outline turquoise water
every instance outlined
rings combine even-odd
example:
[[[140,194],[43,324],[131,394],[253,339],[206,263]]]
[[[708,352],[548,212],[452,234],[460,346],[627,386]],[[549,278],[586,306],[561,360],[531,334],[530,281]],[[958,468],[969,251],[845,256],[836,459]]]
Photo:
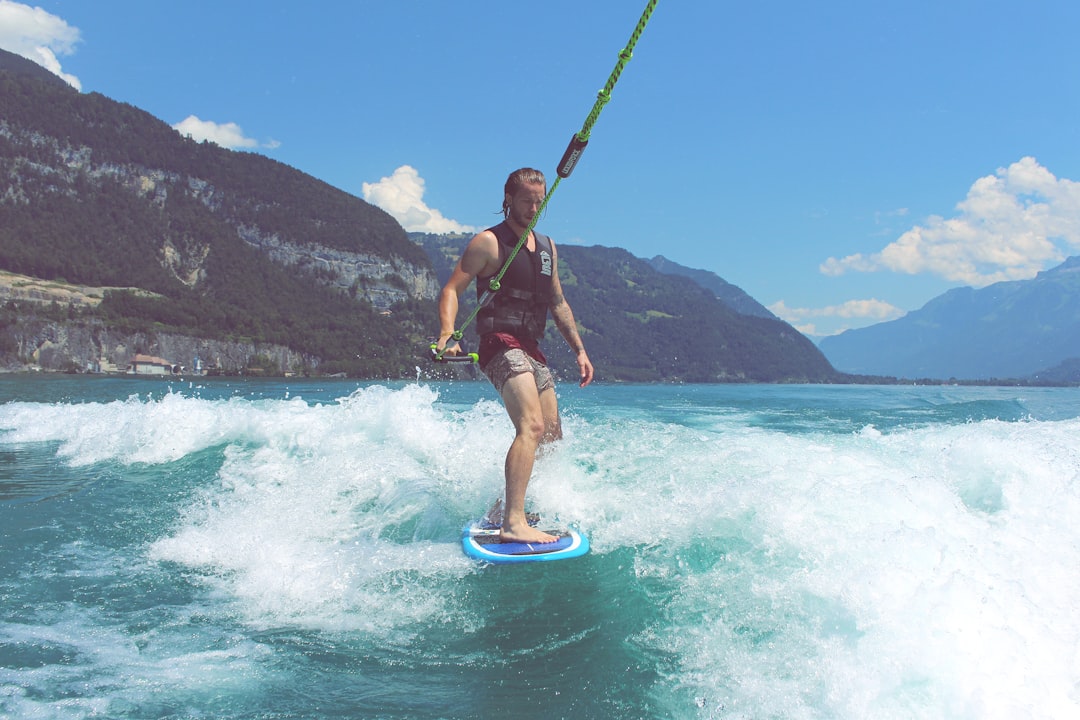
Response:
[[[352,383],[344,381],[192,380],[6,376],[0,387],[0,716],[16,718],[832,718],[1059,718],[1080,716],[1080,616],[1074,611],[1080,590],[1080,393],[1077,389],[782,386],[601,386],[560,388],[566,438],[539,460],[530,493],[532,508],[575,524],[589,534],[594,550],[577,561],[509,567],[483,566],[466,559],[457,543],[461,526],[495,499],[512,430],[493,392],[485,383]]]

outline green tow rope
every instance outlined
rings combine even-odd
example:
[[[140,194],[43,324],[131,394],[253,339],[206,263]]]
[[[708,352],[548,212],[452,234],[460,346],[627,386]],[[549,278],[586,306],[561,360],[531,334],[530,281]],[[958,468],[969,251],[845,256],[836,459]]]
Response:
[[[543,214],[549,201],[563,178],[569,177],[588,144],[592,129],[603,108],[611,98],[611,93],[627,62],[632,58],[635,45],[642,34],[659,0],[649,0],[626,46],[620,51],[616,65],[603,88],[599,92],[596,100],[581,130],[574,134],[557,168],[557,177],[525,231],[499,271],[490,281],[488,289],[483,292],[476,307],[460,327],[453,332],[450,339],[459,343],[466,327],[474,320],[481,309],[491,302],[501,285],[501,280],[519,251],[526,243],[539,217]],[[433,359],[438,362],[452,359],[443,357],[444,350],[439,352],[432,344]],[[463,356],[452,356],[455,360],[476,362],[476,353]]]

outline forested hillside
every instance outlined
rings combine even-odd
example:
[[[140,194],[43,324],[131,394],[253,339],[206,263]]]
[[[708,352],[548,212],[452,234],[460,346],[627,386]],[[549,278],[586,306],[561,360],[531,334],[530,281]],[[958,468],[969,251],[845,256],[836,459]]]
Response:
[[[713,272],[686,267],[670,260],[659,254],[650,260],[649,265],[661,273],[689,278],[712,293],[726,305],[738,313],[772,319],[778,319],[774,314],[740,288],[724,280]]]
[[[559,277],[599,377],[629,381],[738,382],[830,382],[839,377],[813,343],[781,320],[737,313],[704,287],[676,276],[657,272],[648,262],[618,248],[559,245]],[[447,278],[469,238],[463,235],[410,235],[425,248],[442,282]],[[569,377],[574,377],[573,357],[550,321],[545,351],[554,366]],[[462,298],[459,321],[475,306],[474,294]],[[465,338],[477,341],[468,331]]]
[[[46,82],[33,75],[0,70],[0,213],[0,268],[38,278],[90,285],[136,287],[149,293],[110,292],[96,311],[82,310],[81,319],[142,332],[159,329],[213,338],[230,338],[286,345],[323,360],[320,370],[370,376],[396,376],[415,365],[419,327],[410,318],[425,317],[435,287],[428,262],[393,219],[383,211],[285,165],[255,154],[228,151],[212,144],[194,142],[143,111],[96,94],[82,95],[63,83]],[[341,289],[341,269],[351,273]]]

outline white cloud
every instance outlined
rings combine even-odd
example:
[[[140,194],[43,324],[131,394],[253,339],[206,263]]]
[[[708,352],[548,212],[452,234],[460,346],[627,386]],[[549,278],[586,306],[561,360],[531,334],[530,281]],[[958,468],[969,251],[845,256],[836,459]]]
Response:
[[[377,183],[362,183],[363,198],[392,215],[408,232],[449,233],[460,233],[477,232],[479,228],[462,224],[443,216],[441,212],[426,205],[423,200],[425,189],[425,182],[416,169],[408,165],[403,165],[395,170],[391,177],[382,177]]]
[[[245,149],[261,147],[269,149],[273,149],[281,146],[279,142],[272,140],[262,143],[245,135],[241,127],[235,123],[216,123],[212,121],[204,121],[194,115],[190,115],[182,121],[172,126],[175,130],[200,142],[207,140],[223,147],[231,149]]]
[[[910,274],[930,273],[965,284],[981,286],[1004,280],[1028,279],[1080,247],[1080,183],[1056,177],[1031,157],[1025,157],[1006,168],[999,168],[996,174],[980,178],[971,186],[965,199],[956,205],[957,213],[952,219],[932,215],[925,224],[913,227],[877,254],[855,254],[840,259],[830,258],[819,267],[823,274],[837,276],[849,271],[868,272],[888,270]]]
[[[809,335],[819,335],[815,324],[805,322],[812,319],[869,320],[876,322],[884,322],[904,316],[905,311],[889,303],[875,299],[847,301],[839,305],[834,305],[821,308],[791,308],[782,300],[767,306],[769,310],[782,319],[796,327],[799,331]],[[837,333],[847,329],[849,324],[832,331]]]
[[[80,30],[69,25],[62,19],[42,9],[9,0],[0,0],[0,47],[37,63],[60,77],[75,88],[81,91],[81,83],[76,76],[63,72],[58,56],[72,55],[76,44],[80,41]]]

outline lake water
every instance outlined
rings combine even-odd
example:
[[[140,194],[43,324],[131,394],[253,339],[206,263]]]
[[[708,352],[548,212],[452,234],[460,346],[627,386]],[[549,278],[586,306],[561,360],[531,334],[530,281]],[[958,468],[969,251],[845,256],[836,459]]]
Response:
[[[572,523],[589,535],[593,551],[577,561],[489,567],[465,558],[458,543],[461,527],[496,499],[512,428],[490,386],[480,382],[432,383],[209,379],[165,380],[22,375],[0,377],[0,716],[15,718],[544,718],[1080,718],[1080,389],[950,387],[562,385],[560,391],[566,438],[539,459],[530,492],[530,508]]]

